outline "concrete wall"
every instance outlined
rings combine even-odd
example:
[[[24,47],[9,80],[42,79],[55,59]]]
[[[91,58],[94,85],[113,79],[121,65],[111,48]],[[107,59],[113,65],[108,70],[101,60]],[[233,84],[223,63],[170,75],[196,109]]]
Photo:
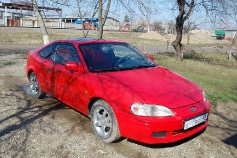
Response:
[[[4,12],[0,12],[0,19],[3,19]]]
[[[69,21],[69,23],[67,22],[68,23],[62,22],[62,28],[69,28],[82,29],[82,24],[77,24],[73,22],[70,23]]]
[[[60,22],[45,22],[45,26],[51,28],[60,28]]]
[[[0,26],[4,26],[4,19],[0,19]]]
[[[77,24],[73,22],[60,22],[59,18],[58,21],[45,21],[45,23],[46,27],[51,28],[67,28],[82,29],[82,24]],[[39,27],[38,21],[36,20],[24,18],[23,18],[19,20],[19,26],[22,27]],[[104,26],[104,30],[116,30],[118,31],[120,27],[119,26],[119,22],[115,20],[111,19],[107,19],[105,24]],[[4,19],[0,18],[0,25],[3,25],[4,27]]]

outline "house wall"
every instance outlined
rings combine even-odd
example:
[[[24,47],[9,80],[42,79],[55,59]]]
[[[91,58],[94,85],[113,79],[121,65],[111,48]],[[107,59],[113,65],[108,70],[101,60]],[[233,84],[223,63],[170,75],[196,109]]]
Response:
[[[119,22],[113,19],[108,18],[105,23],[104,28],[104,30],[119,30],[120,26],[119,27]]]
[[[236,31],[237,30],[225,30],[225,38],[234,38]]]

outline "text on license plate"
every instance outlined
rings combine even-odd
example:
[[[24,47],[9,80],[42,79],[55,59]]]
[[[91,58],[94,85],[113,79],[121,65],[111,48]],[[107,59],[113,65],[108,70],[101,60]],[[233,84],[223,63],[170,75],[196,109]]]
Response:
[[[184,130],[186,130],[195,126],[206,121],[208,117],[208,113],[204,113],[206,114],[203,114],[199,116],[192,119],[188,120],[184,122]]]

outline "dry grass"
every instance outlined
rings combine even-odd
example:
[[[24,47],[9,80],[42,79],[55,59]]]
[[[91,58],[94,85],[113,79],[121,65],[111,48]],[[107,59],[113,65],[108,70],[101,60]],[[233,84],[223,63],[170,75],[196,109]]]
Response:
[[[0,27],[0,43],[13,43],[34,44],[43,44],[42,37],[42,36],[39,29],[37,28],[10,28]],[[138,37],[142,34],[141,33],[129,32],[104,32],[104,38],[109,39],[115,39],[125,41],[134,45],[142,46],[144,45],[149,46],[166,45],[166,43],[158,40],[150,39],[145,39]],[[57,29],[48,29],[50,40],[61,39],[73,38],[78,37],[83,37],[83,34],[81,30],[58,29]],[[97,36],[97,31],[90,31],[88,35],[88,37],[96,38]]]

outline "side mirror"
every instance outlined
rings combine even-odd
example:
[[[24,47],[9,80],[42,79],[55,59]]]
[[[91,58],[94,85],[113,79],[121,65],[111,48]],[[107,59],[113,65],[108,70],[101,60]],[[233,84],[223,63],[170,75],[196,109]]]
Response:
[[[77,62],[66,62],[65,65],[65,69],[67,70],[79,72],[83,73],[84,71],[81,63],[78,64]]]
[[[154,56],[150,55],[146,56],[151,60],[154,61]]]

